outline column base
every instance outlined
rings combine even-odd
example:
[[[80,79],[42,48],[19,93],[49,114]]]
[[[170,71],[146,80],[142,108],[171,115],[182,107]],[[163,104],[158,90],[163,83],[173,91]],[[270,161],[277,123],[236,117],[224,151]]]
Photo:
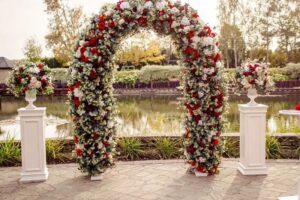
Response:
[[[42,182],[47,180],[48,178],[49,172],[48,174],[48,170],[47,168],[43,171],[33,171],[23,172],[21,173],[21,177],[19,181],[21,183],[38,182]]]
[[[242,175],[266,175],[268,174],[267,167],[262,165],[247,167],[245,166],[241,163],[239,163],[238,170]]]
[[[278,200],[295,200],[299,200],[300,198],[298,199],[298,196],[291,196],[287,197],[279,197]]]

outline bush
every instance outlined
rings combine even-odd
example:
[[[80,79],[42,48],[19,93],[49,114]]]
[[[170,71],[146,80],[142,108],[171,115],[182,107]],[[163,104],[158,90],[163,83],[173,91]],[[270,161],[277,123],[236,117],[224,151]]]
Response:
[[[266,158],[269,159],[279,159],[281,156],[281,147],[279,142],[277,138],[273,136],[267,135],[266,138]]]
[[[169,159],[174,157],[174,156],[178,155],[178,149],[176,148],[177,144],[177,143],[169,138],[158,138],[157,140],[156,138],[155,147],[156,149],[159,153],[161,158],[165,159]]]
[[[3,166],[13,166],[18,164],[21,160],[21,150],[19,144],[16,143],[14,137],[7,136],[5,139],[5,140],[0,142],[0,165]]]
[[[55,69],[51,69],[50,74],[51,77],[53,81],[58,81],[67,82],[69,76],[68,73],[68,69],[62,68],[53,68]]]
[[[271,77],[273,81],[284,81],[289,80],[289,76],[288,76],[284,74],[284,70],[281,68],[269,68],[269,70],[268,70]]]
[[[65,157],[62,151],[64,147],[64,141],[62,140],[46,140],[46,154],[47,162],[56,161],[56,160],[60,162],[64,160]]]
[[[225,137],[223,140],[222,150],[224,158],[225,157],[231,158],[234,157],[232,158],[237,158],[239,155],[239,141],[234,139],[231,137]]]
[[[141,143],[138,139],[134,138],[123,138],[118,141],[118,146],[119,146],[121,151],[121,155],[123,155],[130,159],[131,160],[138,159],[143,152],[141,145]]]
[[[137,70],[126,70],[122,71],[117,71],[115,74],[115,82],[117,83],[121,83],[133,85],[137,82],[138,78],[138,75],[139,71]]]
[[[300,79],[300,63],[288,63],[286,67],[283,68],[283,73],[288,76],[292,79]]]
[[[142,82],[147,83],[155,81],[168,81],[171,79],[175,79],[180,80],[181,78],[181,74],[182,68],[181,66],[173,65],[164,66],[160,65],[147,65],[140,70],[139,77],[139,81]]]

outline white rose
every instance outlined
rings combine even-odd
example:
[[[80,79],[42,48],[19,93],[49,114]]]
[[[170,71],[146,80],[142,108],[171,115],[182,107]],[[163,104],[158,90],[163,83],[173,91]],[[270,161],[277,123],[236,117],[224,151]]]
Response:
[[[113,128],[114,124],[114,122],[113,121],[109,121],[107,125],[108,128]]]
[[[181,21],[181,24],[186,26],[190,25],[190,21],[187,17],[183,17]]]
[[[81,53],[80,50],[77,50],[75,54],[76,59],[77,58],[80,58],[81,57]]]
[[[125,20],[123,18],[119,20],[118,23],[120,25],[124,24],[125,22]]]
[[[203,51],[205,55],[209,56],[213,54],[213,52],[211,50],[207,49],[206,49]]]
[[[164,1],[160,2],[157,2],[156,4],[156,8],[160,11],[164,9],[166,7],[167,3]]]
[[[75,88],[74,91],[74,96],[80,98],[84,95],[83,94],[78,88]]]
[[[37,81],[36,77],[32,77],[30,81],[31,84],[35,84]]]
[[[202,41],[203,46],[207,46],[215,44],[214,43],[214,39],[210,37],[204,37],[203,36]]]
[[[80,40],[79,43],[80,46],[82,46],[86,43],[85,42],[84,40]]]
[[[127,2],[122,2],[120,6],[120,7],[122,10],[129,9],[131,8],[129,3]]]
[[[151,1],[147,1],[144,6],[144,8],[149,9],[152,7],[153,7],[153,3]]]
[[[217,69],[218,68],[221,68],[222,66],[222,64],[219,60],[216,64]]]
[[[138,5],[137,10],[140,14],[144,9],[144,7],[140,5]]]
[[[33,88],[37,89],[41,87],[41,83],[42,82],[38,81],[33,85]]]
[[[104,14],[105,16],[109,16],[113,13],[109,10],[105,12]]]
[[[85,112],[84,110],[80,109],[78,109],[77,112],[81,117]]]
[[[200,163],[202,163],[206,162],[206,158],[202,157],[200,157],[199,160]]]
[[[175,7],[174,6],[171,10],[171,13],[174,14],[178,13],[180,11]]]

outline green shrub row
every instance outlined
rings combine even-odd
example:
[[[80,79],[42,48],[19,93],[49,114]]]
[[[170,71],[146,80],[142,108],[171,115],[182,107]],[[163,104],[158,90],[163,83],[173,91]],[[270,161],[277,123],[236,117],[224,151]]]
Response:
[[[139,70],[131,70],[119,71],[115,72],[115,83],[122,83],[126,84],[133,85],[137,82],[146,83],[164,81],[177,80],[181,80],[182,74],[182,67],[177,65],[165,65],[167,66],[159,65],[148,65]],[[295,64],[290,62],[286,67],[282,68],[270,68],[269,72],[274,81],[282,81],[292,79],[300,79],[300,63]],[[68,69],[62,68],[53,68],[51,72],[52,79],[58,81],[66,81],[68,78]],[[227,80],[232,80],[234,77],[236,69],[231,68],[225,70],[225,76]]]
[[[119,158],[126,160],[153,159],[166,159],[179,158],[183,156],[182,144],[182,140],[178,138],[161,137],[161,138],[152,139],[150,143],[148,139],[146,144],[142,139],[134,138],[120,138],[117,144],[117,149],[119,153]],[[15,166],[20,164],[21,160],[21,156],[20,143],[16,142],[13,137],[7,137],[5,141],[0,142],[0,166]],[[70,152],[68,153],[64,152],[64,146],[65,142],[62,140],[46,140],[46,154],[48,163],[60,163],[74,161],[74,160]],[[223,137],[222,154],[225,157],[233,158],[239,157],[239,141],[231,137]],[[267,135],[266,140],[266,159],[277,159],[281,158],[281,145],[276,137]],[[300,146],[295,152],[295,153],[300,160]]]

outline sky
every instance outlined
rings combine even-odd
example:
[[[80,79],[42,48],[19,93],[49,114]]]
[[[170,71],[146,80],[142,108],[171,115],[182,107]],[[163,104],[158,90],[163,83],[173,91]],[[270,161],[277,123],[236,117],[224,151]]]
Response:
[[[6,57],[9,59],[19,59],[24,58],[23,51],[26,41],[30,38],[34,37],[43,48],[43,56],[52,56],[52,51],[46,48],[46,42],[44,38],[48,31],[48,21],[49,17],[45,11],[46,7],[43,0],[0,0],[0,6],[1,10],[0,15],[0,57]],[[212,27],[217,26],[217,0],[181,0],[182,3],[188,2],[193,8],[197,9],[200,17],[205,22],[212,26]],[[89,17],[98,12],[103,4],[107,2],[116,2],[119,0],[67,0],[70,7],[75,6],[82,6],[84,13]]]

